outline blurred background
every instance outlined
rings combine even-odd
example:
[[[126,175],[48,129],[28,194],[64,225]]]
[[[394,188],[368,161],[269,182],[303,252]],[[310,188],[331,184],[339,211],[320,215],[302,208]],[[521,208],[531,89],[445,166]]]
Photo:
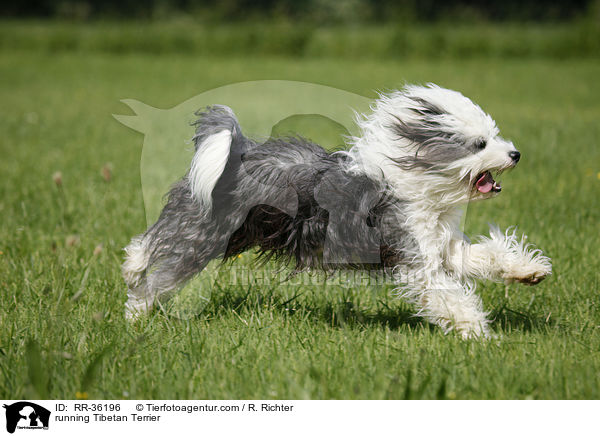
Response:
[[[460,57],[471,56],[522,57],[537,56],[561,58],[588,56],[598,57],[600,50],[600,0],[556,0],[550,1],[520,0],[450,0],[446,1],[420,0],[282,0],[228,0],[217,2],[202,0],[151,0],[143,2],[132,0],[26,0],[17,2],[4,2],[0,7],[0,15],[4,18],[0,32],[0,44],[12,48],[33,48],[48,50],[90,50],[108,52],[179,52],[218,55],[243,54],[356,57]],[[28,19],[29,26],[18,25]]]

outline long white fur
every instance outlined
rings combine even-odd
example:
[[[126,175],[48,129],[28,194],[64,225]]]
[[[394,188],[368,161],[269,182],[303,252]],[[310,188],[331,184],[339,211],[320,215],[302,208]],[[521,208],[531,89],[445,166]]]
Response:
[[[212,203],[212,192],[227,163],[229,157],[232,137],[232,132],[227,129],[206,138],[199,146],[193,158],[189,175],[192,194],[198,201],[202,205],[205,210],[210,210]]]
[[[451,269],[461,275],[497,281],[504,281],[509,283],[530,278],[534,279],[544,277],[551,274],[552,268],[550,259],[532,245],[528,243],[525,234],[518,239],[515,228],[509,228],[504,233],[496,226],[490,225],[490,238],[483,236],[479,237],[479,243],[473,244],[458,243],[452,247],[448,261]]]
[[[489,197],[472,189],[476,176],[487,170],[501,172],[515,165],[508,153],[516,150],[513,144],[498,136],[499,132],[492,118],[478,106],[458,92],[429,85],[427,87],[410,86],[388,95],[381,95],[372,106],[372,114],[358,117],[357,121],[362,133],[360,137],[349,138],[353,146],[347,153],[350,158],[349,171],[365,172],[371,178],[382,180],[390,184],[398,197],[406,200],[402,223],[418,240],[421,261],[411,273],[410,281],[400,276],[398,294],[421,307],[418,313],[427,320],[442,327],[445,332],[456,330],[465,338],[489,336],[489,323],[480,298],[476,293],[475,278],[510,281],[525,281],[544,277],[552,272],[550,260],[511,233],[502,234],[497,228],[492,228],[489,238],[482,238],[479,244],[471,245],[460,231],[460,204]],[[416,105],[413,96],[426,101],[448,112],[443,117],[443,127],[448,131],[460,133],[461,138],[474,141],[483,137],[487,142],[486,149],[455,161],[440,171],[413,168],[409,170],[404,169],[388,157],[397,157],[405,150],[407,156],[411,154],[412,144],[398,137],[390,127],[399,118],[406,122],[419,122],[418,114],[410,110]]]

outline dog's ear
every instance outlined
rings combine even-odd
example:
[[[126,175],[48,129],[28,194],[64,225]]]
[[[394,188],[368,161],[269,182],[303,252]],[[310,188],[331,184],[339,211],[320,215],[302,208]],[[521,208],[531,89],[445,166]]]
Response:
[[[445,126],[441,117],[445,114],[433,106],[421,105],[410,110],[417,113],[418,117],[405,120],[398,116],[393,116],[394,121],[391,127],[398,139],[402,149],[402,156],[387,156],[393,161],[403,168],[408,170],[417,168],[426,169],[440,168],[447,164],[471,154],[470,150],[465,145],[465,139]]]
[[[427,147],[438,144],[441,145],[452,142],[454,132],[444,129],[442,116],[447,114],[443,109],[434,103],[422,97],[414,95],[410,91],[403,94],[403,100],[404,110],[397,112],[400,114],[392,114],[394,121],[392,128],[396,135],[412,144]]]
[[[438,106],[431,102],[423,98],[415,96],[409,98],[416,104],[408,109],[424,117],[432,117],[442,115],[446,112]]]

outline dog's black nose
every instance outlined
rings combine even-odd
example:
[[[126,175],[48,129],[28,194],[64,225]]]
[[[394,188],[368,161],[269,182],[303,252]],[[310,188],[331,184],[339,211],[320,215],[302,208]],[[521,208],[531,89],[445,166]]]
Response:
[[[520,160],[520,157],[521,155],[519,151],[512,151],[508,153],[509,157],[516,163]]]

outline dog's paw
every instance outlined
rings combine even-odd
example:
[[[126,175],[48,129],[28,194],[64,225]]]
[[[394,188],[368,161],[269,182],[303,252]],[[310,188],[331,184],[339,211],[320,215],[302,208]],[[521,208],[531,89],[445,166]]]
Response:
[[[532,286],[538,284],[545,279],[547,275],[543,275],[539,276],[534,274],[535,275],[523,278],[519,278],[515,279],[516,282],[527,285]]]
[[[494,337],[490,331],[488,325],[487,321],[484,323],[457,323],[455,327],[456,332],[458,333],[463,340],[488,340]]]
[[[516,233],[516,229],[512,228],[503,233],[496,227],[490,227],[490,240],[484,241],[491,253],[495,263],[495,268],[494,276],[502,280],[507,284],[516,282],[531,285],[535,285],[539,283],[552,273],[552,267],[550,258],[544,255],[542,251],[531,244],[527,242],[527,236],[523,235],[519,238]]]
[[[485,341],[492,339],[492,334],[488,331],[466,330],[462,330],[464,331],[459,331],[460,336],[462,340],[466,340]]]
[[[539,283],[552,273],[552,267],[548,258],[544,257],[540,257],[534,261],[520,265],[515,265],[503,274],[503,279],[507,284],[516,282],[532,286]]]
[[[130,295],[125,305],[125,317],[128,321],[133,322],[139,319],[143,316],[147,314],[153,307],[153,303],[141,298]]]

